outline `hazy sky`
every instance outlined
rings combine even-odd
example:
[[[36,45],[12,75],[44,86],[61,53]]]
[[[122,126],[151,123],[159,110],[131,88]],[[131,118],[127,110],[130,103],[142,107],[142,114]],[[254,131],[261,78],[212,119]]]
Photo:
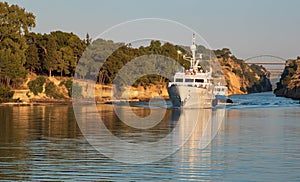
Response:
[[[173,20],[184,24],[193,29],[203,37],[209,44],[214,49],[226,47],[230,48],[235,56],[242,58],[246,58],[257,55],[268,54],[285,58],[294,58],[300,54],[300,0],[218,0],[203,1],[199,0],[153,0],[149,1],[135,0],[72,0],[10,0],[9,3],[17,4],[36,15],[36,21],[37,25],[34,31],[43,33],[58,30],[73,32],[83,38],[87,32],[93,37],[95,37],[112,26],[127,21],[139,18],[161,18]]]

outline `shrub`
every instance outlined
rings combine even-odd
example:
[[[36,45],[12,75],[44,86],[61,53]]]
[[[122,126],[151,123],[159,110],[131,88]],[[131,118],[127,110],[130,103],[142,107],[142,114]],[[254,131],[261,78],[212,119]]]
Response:
[[[228,63],[225,63],[226,68],[227,67],[231,67],[232,66]]]
[[[232,72],[240,77],[242,77],[243,76],[241,71],[237,69],[233,68],[232,67]]]
[[[73,82],[71,80],[67,80],[65,83],[65,87],[66,87],[68,91],[68,94],[71,98],[72,94],[72,88]]]
[[[240,87],[240,90],[245,93],[246,93],[246,91],[244,87]]]
[[[43,85],[45,84],[46,80],[45,78],[41,76],[41,77],[36,78],[36,79],[29,82],[28,81],[28,86],[30,90],[30,91],[34,93],[34,95],[38,95],[38,93],[42,93],[43,91]]]
[[[289,75],[288,75],[284,77],[281,82],[283,86],[284,85],[288,85],[289,83],[292,79],[293,78]]]
[[[245,72],[244,75],[247,80],[250,80],[248,81],[253,83],[258,79],[255,77],[255,73],[253,72]]]
[[[10,88],[6,87],[4,87],[0,85],[0,102],[6,102],[11,101],[14,94],[14,91],[11,91]]]
[[[47,84],[46,82],[45,93],[48,97],[52,97],[56,99],[64,98],[63,94],[59,93],[58,89],[57,88],[53,82],[48,82]]]
[[[81,86],[77,83],[73,83],[73,81],[71,80],[65,80],[67,81],[62,81],[59,85],[59,86],[63,86],[63,85],[67,88],[69,97],[77,98],[81,98],[82,96],[82,86]]]
[[[65,81],[61,81],[59,84],[60,87],[64,85],[65,85]]]
[[[72,80],[68,80],[66,81],[62,81],[59,85],[59,86],[63,86],[63,85],[67,88],[69,97],[73,96],[72,95],[72,87],[73,83]]]

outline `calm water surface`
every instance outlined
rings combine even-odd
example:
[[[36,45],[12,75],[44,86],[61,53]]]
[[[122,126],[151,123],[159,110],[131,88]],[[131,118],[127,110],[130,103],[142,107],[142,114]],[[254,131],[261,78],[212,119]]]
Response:
[[[139,165],[123,163],[107,158],[92,147],[82,135],[75,119],[72,106],[55,105],[39,106],[22,106],[18,107],[0,106],[0,180],[46,180],[81,181],[85,180],[112,181],[120,180],[129,181],[146,180],[157,181],[164,180],[221,181],[300,181],[300,106],[297,101],[283,98],[277,98],[269,93],[238,96],[232,96],[234,104],[226,108],[226,119],[220,126],[220,130],[210,145],[201,150],[198,144],[202,138],[193,137],[193,142],[187,142],[180,150],[168,157],[153,163]],[[110,105],[98,106],[107,128],[116,136],[125,140],[132,140],[155,141],[167,135],[177,123],[172,122],[176,116],[176,111],[169,109],[164,120],[147,132],[143,132],[135,130],[122,123],[114,113]],[[149,115],[149,109],[137,107],[133,109],[137,115],[144,116]]]

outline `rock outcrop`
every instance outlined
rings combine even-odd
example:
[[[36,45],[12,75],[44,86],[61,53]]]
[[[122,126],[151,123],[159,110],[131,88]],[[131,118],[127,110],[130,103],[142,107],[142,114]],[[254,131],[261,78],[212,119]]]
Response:
[[[253,65],[249,66],[244,60],[237,59],[236,57],[232,55],[229,49],[224,49],[215,51],[217,57],[222,68],[222,71],[225,77],[226,83],[227,81],[228,93],[229,95],[238,94],[245,94],[263,92],[272,91],[272,86],[269,77],[269,73],[263,66]]]
[[[275,95],[277,96],[290,98],[298,100],[300,100],[300,57],[299,57],[295,60],[290,60],[286,61],[284,72],[282,74],[280,80],[277,84],[277,88],[274,91]]]

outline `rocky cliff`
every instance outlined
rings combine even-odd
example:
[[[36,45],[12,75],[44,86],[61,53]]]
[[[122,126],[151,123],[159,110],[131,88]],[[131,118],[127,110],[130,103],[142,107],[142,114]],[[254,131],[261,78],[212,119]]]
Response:
[[[227,81],[228,93],[229,95],[236,94],[243,94],[263,92],[272,91],[272,86],[269,79],[269,72],[263,67],[255,65],[250,66],[242,60],[237,58],[231,54],[230,50],[225,48],[225,49],[214,51],[222,68],[223,73],[225,77],[226,83]]]
[[[277,84],[277,88],[274,91],[275,95],[278,96],[290,98],[300,100],[300,57],[299,57],[295,60],[290,60],[286,61],[284,72],[282,74],[280,80]]]

